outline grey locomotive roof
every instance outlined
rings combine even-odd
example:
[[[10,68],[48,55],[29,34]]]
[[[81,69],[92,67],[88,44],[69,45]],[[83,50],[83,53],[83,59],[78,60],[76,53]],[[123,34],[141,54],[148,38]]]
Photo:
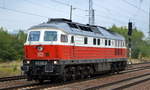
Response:
[[[28,29],[37,29],[42,28],[40,29],[44,28],[48,28],[46,29],[51,28],[60,29],[67,33],[72,34],[76,34],[81,35],[94,37],[99,38],[101,38],[114,39],[119,40],[125,40],[124,37],[116,33],[108,31],[107,29],[97,26],[92,27],[96,29],[92,29],[92,32],[86,31],[84,31],[80,29],[75,28],[71,28],[68,24],[69,20],[67,21],[62,21],[58,19],[57,18],[55,22],[54,18],[53,21],[49,21],[48,23],[44,23],[34,26],[33,26],[30,28]],[[87,26],[87,25],[76,23],[75,24],[83,26],[83,25],[86,26]]]

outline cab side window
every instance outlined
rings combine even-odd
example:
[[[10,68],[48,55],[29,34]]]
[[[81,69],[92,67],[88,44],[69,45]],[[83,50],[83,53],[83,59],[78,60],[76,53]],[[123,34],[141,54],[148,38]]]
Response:
[[[68,42],[68,36],[63,34],[61,34],[61,42]]]

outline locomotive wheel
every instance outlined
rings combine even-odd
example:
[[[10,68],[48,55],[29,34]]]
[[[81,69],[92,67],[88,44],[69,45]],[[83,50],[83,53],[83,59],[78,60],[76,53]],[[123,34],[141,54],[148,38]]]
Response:
[[[57,83],[63,83],[64,81],[64,76],[56,76],[55,78],[51,79],[52,82]]]
[[[91,78],[94,74],[94,71],[92,67],[89,67],[89,72]]]
[[[44,81],[43,79],[39,79],[38,81],[41,85]]]
[[[115,75],[116,74],[120,73],[119,72],[119,63],[115,63],[114,66]]]
[[[84,79],[85,75],[84,74],[84,68],[82,66],[80,69],[80,78],[83,79]]]
[[[114,74],[115,74],[115,65],[116,64],[112,63],[111,68],[111,73]]]
[[[81,77],[81,67],[79,65],[77,68],[77,79],[80,79]]]
[[[67,69],[65,67],[64,71],[63,80],[64,82],[67,81]]]
[[[90,78],[90,66],[87,66],[86,71],[87,69],[87,77]]]
[[[57,79],[55,78],[57,77],[52,77],[50,80],[51,83],[55,83]]]
[[[84,78],[87,78],[89,73],[87,72],[89,72],[86,66],[85,68],[84,66],[83,71]]]
[[[72,70],[71,76],[72,80],[76,80],[76,75],[77,77],[76,72],[76,68],[74,67],[73,66],[71,70]]]
[[[63,81],[67,81],[71,79],[69,68],[65,68],[64,71]]]
[[[121,63],[117,63],[117,74],[119,74],[121,69],[120,70],[121,66]]]

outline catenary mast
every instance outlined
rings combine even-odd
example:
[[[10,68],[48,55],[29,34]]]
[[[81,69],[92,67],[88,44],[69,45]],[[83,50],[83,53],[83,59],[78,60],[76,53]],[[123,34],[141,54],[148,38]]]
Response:
[[[149,10],[149,28],[148,37],[150,40],[150,7]]]
[[[94,25],[95,23],[95,16],[93,6],[93,1],[91,0],[89,0],[89,25]]]

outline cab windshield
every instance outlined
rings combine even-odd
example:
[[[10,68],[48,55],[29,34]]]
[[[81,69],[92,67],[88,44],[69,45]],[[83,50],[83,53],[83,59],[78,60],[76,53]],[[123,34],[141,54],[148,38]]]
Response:
[[[40,35],[40,31],[31,31],[29,35],[28,41],[39,41]]]
[[[57,32],[55,31],[45,31],[44,36],[44,41],[57,41]]]

